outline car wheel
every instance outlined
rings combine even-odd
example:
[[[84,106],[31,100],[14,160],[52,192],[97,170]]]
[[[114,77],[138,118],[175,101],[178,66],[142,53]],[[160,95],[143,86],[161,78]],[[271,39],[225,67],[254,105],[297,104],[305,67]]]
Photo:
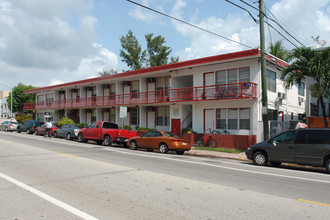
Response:
[[[21,133],[21,130],[19,129],[18,128],[16,132],[18,133]]]
[[[160,153],[165,154],[168,152],[168,147],[165,143],[161,143],[159,146],[159,149]]]
[[[78,136],[78,142],[85,143],[83,142],[87,142],[86,141],[82,133],[81,132]]]
[[[329,158],[326,162],[325,167],[328,173],[330,173],[330,160]]]
[[[6,126],[5,131],[8,132],[8,127],[7,128]]]
[[[184,153],[184,151],[176,151],[176,154],[179,155],[183,155]]]
[[[110,137],[111,136],[105,136],[104,141],[104,145],[107,146],[111,146],[112,145],[112,141]]]
[[[279,166],[283,163],[279,162],[270,162],[271,165],[277,167],[275,166]]]
[[[128,147],[132,150],[137,150],[137,145],[136,140],[135,142],[134,140],[130,142],[130,147]]]
[[[259,151],[253,154],[253,160],[254,164],[262,166],[267,165],[268,161],[268,159],[266,153]]]
[[[149,148],[147,148],[148,153],[149,152],[153,152],[153,149]]]
[[[66,138],[67,140],[71,140],[72,138],[70,133],[67,133]]]

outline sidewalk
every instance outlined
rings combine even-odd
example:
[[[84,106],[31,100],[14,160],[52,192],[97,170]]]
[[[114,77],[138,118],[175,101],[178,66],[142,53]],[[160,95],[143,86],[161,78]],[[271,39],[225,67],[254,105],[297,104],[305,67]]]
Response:
[[[247,160],[247,158],[244,152],[240,153],[230,153],[214,151],[202,150],[191,149],[190,151],[187,151],[183,154],[187,155],[204,157],[221,158],[231,159],[242,160]]]

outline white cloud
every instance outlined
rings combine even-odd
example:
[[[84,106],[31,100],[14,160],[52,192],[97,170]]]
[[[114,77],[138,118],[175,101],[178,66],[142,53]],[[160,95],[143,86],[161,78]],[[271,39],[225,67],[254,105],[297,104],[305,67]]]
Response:
[[[117,56],[113,53],[100,45],[95,43],[95,26],[98,22],[96,18],[89,15],[88,14],[92,6],[91,0],[72,0],[68,1],[64,0],[51,1],[37,0],[26,0],[14,1],[10,4],[6,1],[0,0],[0,70],[0,78],[4,79],[5,83],[14,86],[19,82],[40,86],[84,79],[93,75],[97,76],[97,72],[101,69],[107,70],[117,68],[118,64]]]
[[[141,20],[148,23],[153,23],[157,18],[155,13],[147,10],[148,9],[142,8],[139,6],[135,6],[134,9],[130,10],[129,15],[134,18],[140,20]],[[152,0],[144,0],[140,3],[143,5],[147,7],[149,7]]]

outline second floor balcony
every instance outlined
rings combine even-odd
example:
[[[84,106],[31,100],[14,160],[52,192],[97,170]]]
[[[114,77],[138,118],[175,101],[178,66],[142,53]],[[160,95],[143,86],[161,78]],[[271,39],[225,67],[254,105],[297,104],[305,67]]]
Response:
[[[24,110],[43,109],[52,109],[73,108],[92,107],[115,106],[145,104],[168,103],[183,102],[206,101],[233,99],[257,99],[256,83],[246,82],[243,83],[238,83],[219,85],[204,86],[173,89],[151,91],[145,92],[132,93],[103,96],[96,96],[83,98],[60,100],[42,101],[35,103],[24,103]]]

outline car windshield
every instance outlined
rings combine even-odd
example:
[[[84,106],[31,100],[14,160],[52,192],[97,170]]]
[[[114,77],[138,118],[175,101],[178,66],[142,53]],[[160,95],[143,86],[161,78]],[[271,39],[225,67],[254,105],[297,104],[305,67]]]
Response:
[[[169,132],[163,132],[164,135],[170,137],[175,137],[179,138],[181,137],[173,133]]]
[[[19,124],[16,122],[9,122],[12,124]]]

